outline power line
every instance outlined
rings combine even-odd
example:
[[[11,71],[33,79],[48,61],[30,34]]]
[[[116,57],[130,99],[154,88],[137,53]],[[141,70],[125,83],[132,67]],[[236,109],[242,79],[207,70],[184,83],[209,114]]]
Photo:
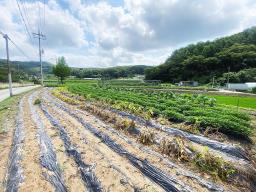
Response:
[[[16,48],[18,50],[26,57],[31,60],[31,58],[27,55],[26,55],[22,49],[11,39],[10,38],[9,36],[8,38],[10,41]]]
[[[14,42],[11,38],[1,31],[0,30],[0,34],[3,36],[7,36],[9,40],[21,53],[26,57],[30,59],[30,57],[28,57],[20,47]]]
[[[39,13],[38,19],[39,17],[38,22],[38,30],[41,31],[41,25],[42,27],[41,22],[41,10],[40,1],[37,2],[38,6],[38,15]]]
[[[23,22],[25,26],[26,31],[28,34],[31,40],[32,43],[32,38],[30,32],[29,31],[26,23],[23,15],[21,10],[20,5],[18,1],[19,0],[16,0],[16,2],[18,6],[19,11]]]
[[[45,25],[45,3],[46,5],[45,0],[44,1],[44,27]]]
[[[31,28],[30,19],[27,13],[28,13],[28,11],[27,4],[23,1],[25,0],[20,0],[22,8],[23,8],[23,12],[26,14],[24,14],[26,18],[28,26],[29,26],[30,32],[32,31]]]

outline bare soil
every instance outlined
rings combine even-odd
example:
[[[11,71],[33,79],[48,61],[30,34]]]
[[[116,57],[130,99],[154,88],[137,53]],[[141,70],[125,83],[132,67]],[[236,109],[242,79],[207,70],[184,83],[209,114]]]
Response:
[[[57,176],[63,183],[64,191],[126,191],[145,191],[149,192],[156,191],[165,191],[165,185],[172,183],[175,191],[212,191],[214,187],[214,191],[249,191],[248,186],[239,186],[218,180],[214,180],[212,176],[202,172],[187,163],[181,162],[174,157],[170,157],[162,154],[157,144],[147,145],[140,143],[137,136],[115,128],[115,123],[104,121],[90,112],[82,109],[77,105],[71,105],[60,100],[51,95],[50,90],[44,89],[36,90],[32,93],[27,93],[23,98],[22,106],[18,112],[21,115],[24,132],[24,140],[18,153],[21,157],[18,161],[18,165],[22,171],[20,174],[23,179],[18,184],[17,191],[40,191],[44,192],[53,191],[58,191],[61,189],[56,187],[59,181],[48,177],[45,175],[55,176],[54,167],[59,171]],[[13,139],[13,134],[17,127],[17,121],[15,121],[15,112],[7,122],[8,131],[4,134],[0,134],[0,191],[6,191],[6,182],[9,178],[9,174],[8,165],[10,161],[9,154],[12,148]],[[48,151],[56,161],[52,166],[43,165],[42,158]],[[109,141],[114,142],[116,147],[126,150],[120,154],[96,134],[104,135]],[[159,175],[157,174],[152,177],[152,173],[147,173],[148,170],[153,170],[169,179],[168,183],[159,181]],[[40,141],[40,131],[43,131],[45,135],[49,140],[51,144],[51,148]],[[95,190],[94,186],[90,186],[93,182],[89,181],[93,177],[99,184],[101,189]],[[155,132],[159,138],[168,137],[166,133],[159,130]],[[137,128],[141,131],[150,131],[148,127],[140,125]],[[31,98],[33,103],[38,98],[42,103],[38,105],[31,105]],[[135,166],[129,158],[137,159],[138,166]],[[82,122],[85,122],[98,132],[95,133]],[[200,144],[193,144],[195,148],[204,148]],[[36,113],[40,122],[35,122],[34,113]],[[87,169],[82,171],[82,167],[87,167]],[[145,165],[149,165],[147,170]],[[41,123],[42,127],[37,126]]]

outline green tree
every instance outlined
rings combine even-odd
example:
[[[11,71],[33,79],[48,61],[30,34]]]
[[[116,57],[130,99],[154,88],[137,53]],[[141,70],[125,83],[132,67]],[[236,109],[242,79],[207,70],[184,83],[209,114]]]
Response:
[[[58,57],[58,62],[56,66],[53,67],[53,71],[54,75],[58,77],[60,80],[63,85],[63,81],[66,77],[70,75],[71,71],[71,70],[67,63],[66,62],[65,58],[63,56],[59,58]]]
[[[214,75],[217,78],[226,78],[221,76],[229,71],[236,73],[242,70],[253,68],[256,68],[256,26],[249,29],[231,36],[220,38],[213,41],[201,42],[196,44],[192,44],[174,51],[164,63],[156,67],[146,70],[146,79],[156,79],[165,82],[177,82],[181,80],[196,80],[202,83],[209,83]],[[247,73],[242,73],[234,76],[234,81],[244,81],[244,79],[251,79],[251,75]],[[239,75],[239,78],[236,76]]]

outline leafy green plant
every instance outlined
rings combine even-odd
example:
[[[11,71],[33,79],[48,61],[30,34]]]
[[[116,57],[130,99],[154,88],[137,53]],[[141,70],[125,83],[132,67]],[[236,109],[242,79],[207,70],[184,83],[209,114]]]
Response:
[[[41,100],[37,98],[34,102],[34,105],[40,105],[41,104]]]
[[[209,151],[209,150],[204,151],[206,152],[201,153],[197,153],[197,154],[193,160],[196,165],[203,171],[207,172],[208,173],[216,178],[220,178],[220,179],[225,181],[226,180],[232,175],[237,172],[233,165],[227,162],[222,158],[217,156],[212,155]]]
[[[123,111],[126,111],[142,117],[148,120],[162,116],[168,119],[172,122],[182,123],[186,123],[197,126],[200,130],[204,131],[208,127],[228,135],[244,136],[247,137],[252,133],[252,128],[250,124],[250,117],[245,113],[217,104],[215,99],[204,95],[200,95],[178,94],[162,92],[154,92],[141,89],[123,89],[119,87],[106,87],[102,88],[94,85],[77,83],[79,84],[71,84],[68,86],[68,90],[76,94],[84,95],[86,99],[93,101],[101,101],[113,108]]]

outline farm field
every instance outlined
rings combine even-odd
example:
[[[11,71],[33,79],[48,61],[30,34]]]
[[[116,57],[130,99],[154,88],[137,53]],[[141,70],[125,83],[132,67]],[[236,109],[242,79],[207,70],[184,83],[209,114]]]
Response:
[[[57,88],[41,88],[0,104],[4,110],[12,105],[18,108],[16,118],[14,113],[9,114],[11,121],[6,123],[14,128],[0,134],[1,157],[0,164],[0,176],[1,184],[0,191],[94,191],[248,191],[256,189],[255,177],[256,173],[253,144],[247,141],[254,133],[254,127],[251,123],[252,117],[244,112],[240,112],[219,105],[209,97],[169,94],[149,93],[106,87],[90,81],[86,83],[71,82]],[[230,136],[238,136],[240,140],[229,139]],[[220,114],[225,117],[220,119]],[[206,110],[200,110],[201,106]]]
[[[214,96],[211,96],[217,100],[217,103],[227,105],[236,106],[244,108],[249,108],[256,109],[256,97],[247,97],[231,96],[220,96],[212,95]]]

